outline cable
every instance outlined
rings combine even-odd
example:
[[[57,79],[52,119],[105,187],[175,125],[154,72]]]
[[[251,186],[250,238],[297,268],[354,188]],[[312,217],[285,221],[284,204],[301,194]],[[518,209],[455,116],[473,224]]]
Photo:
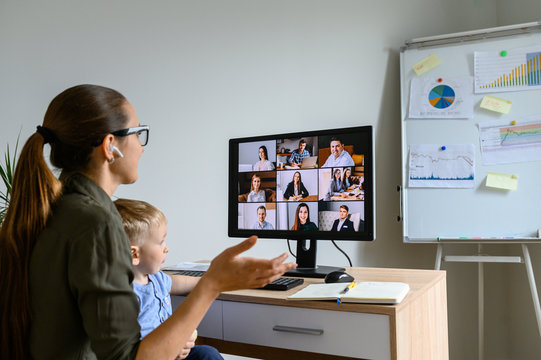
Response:
[[[349,257],[346,252],[341,249],[335,242],[336,241],[332,240],[331,241],[333,244],[347,259],[350,267],[352,267],[352,263]],[[297,258],[295,254],[292,252],[289,239],[287,239],[287,243],[289,252],[295,259]]]
[[[331,240],[331,241],[336,248],[341,252],[342,252],[347,259],[349,263],[349,266],[352,267],[352,263],[348,255],[336,244],[334,240]]]
[[[290,241],[291,240],[287,239],[287,243],[290,254],[296,259],[296,255],[292,252],[290,245]]]

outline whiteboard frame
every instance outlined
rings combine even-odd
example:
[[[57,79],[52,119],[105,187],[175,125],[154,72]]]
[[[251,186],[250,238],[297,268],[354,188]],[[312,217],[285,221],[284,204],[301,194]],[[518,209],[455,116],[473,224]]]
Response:
[[[401,105],[401,150],[402,154],[401,185],[398,187],[400,199],[400,214],[399,219],[402,223],[403,242],[407,243],[464,244],[518,244],[541,243],[541,238],[524,236],[512,237],[410,237],[408,233],[408,183],[407,179],[408,175],[408,150],[406,129],[407,111],[409,100],[404,97],[408,93],[407,89],[410,85],[406,78],[406,73],[410,70],[405,68],[405,58],[407,50],[429,47],[439,47],[471,41],[481,41],[485,39],[496,39],[541,31],[541,21],[478,30],[458,33],[419,38],[406,41],[400,52],[400,67],[401,81],[400,85]]]

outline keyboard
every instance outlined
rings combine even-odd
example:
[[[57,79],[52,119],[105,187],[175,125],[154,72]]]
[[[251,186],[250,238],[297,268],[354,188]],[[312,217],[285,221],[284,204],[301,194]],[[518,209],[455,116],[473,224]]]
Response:
[[[274,281],[259,289],[270,290],[276,290],[283,291],[288,290],[299,285],[303,284],[304,279],[300,278],[294,278],[282,277]],[[180,270],[182,271],[175,272],[174,275],[180,275],[197,277],[201,277],[205,273],[204,271],[186,270]]]
[[[177,272],[176,272],[172,275],[180,275],[196,277],[201,277],[205,273],[204,271],[186,270],[182,270]]]
[[[288,290],[299,285],[303,284],[304,280],[305,279],[299,278],[294,278],[282,277],[268,284],[262,288],[260,289],[271,290],[278,290],[283,291]]]

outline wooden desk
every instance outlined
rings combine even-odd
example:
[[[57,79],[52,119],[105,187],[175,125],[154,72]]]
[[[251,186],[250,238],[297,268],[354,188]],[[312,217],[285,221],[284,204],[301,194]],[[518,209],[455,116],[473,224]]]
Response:
[[[409,283],[411,289],[405,299],[398,305],[355,304],[345,303],[338,306],[332,301],[287,301],[287,296],[296,292],[308,284],[322,282],[322,279],[305,279],[305,284],[288,291],[246,290],[223,293],[213,304],[200,325],[198,343],[212,345],[224,353],[263,359],[372,359],[419,359],[448,360],[448,344],[446,279],[444,271],[428,270],[363,268],[346,268],[347,272],[354,276],[356,281],[397,281]],[[182,301],[181,297],[173,297],[173,307],[177,306]]]
[[[285,202],[309,202],[318,201],[317,196],[318,195],[309,195],[305,197],[298,200],[282,200]]]
[[[335,201],[354,201],[358,200],[360,201],[364,200],[364,194],[365,193],[354,196],[349,196],[349,195],[344,197],[342,196],[332,196],[330,199],[330,200]]]

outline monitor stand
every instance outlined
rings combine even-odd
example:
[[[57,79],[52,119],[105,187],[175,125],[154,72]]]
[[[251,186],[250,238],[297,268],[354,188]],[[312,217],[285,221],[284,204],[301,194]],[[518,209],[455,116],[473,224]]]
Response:
[[[345,269],[340,267],[322,266],[316,265],[317,240],[312,240],[305,239],[301,240],[297,240],[297,249],[296,256],[297,268],[289,271],[284,274],[284,276],[297,277],[320,278],[324,278],[329,273],[335,271],[345,271]]]

